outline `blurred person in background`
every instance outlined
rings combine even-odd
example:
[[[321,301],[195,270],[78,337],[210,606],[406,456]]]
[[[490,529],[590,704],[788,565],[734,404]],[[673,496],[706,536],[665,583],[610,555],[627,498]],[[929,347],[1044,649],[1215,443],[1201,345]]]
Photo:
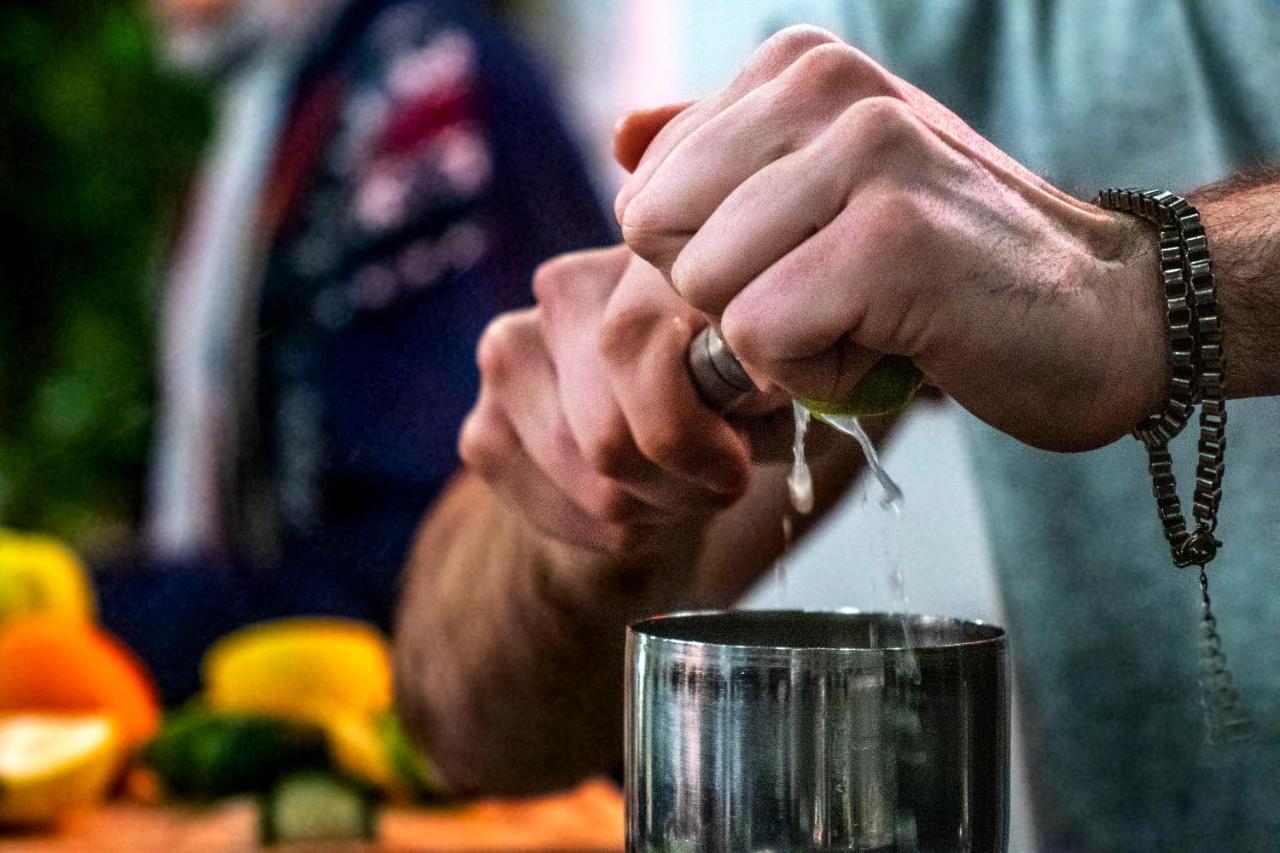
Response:
[[[102,621],[146,659],[170,702],[189,695],[198,685],[198,662],[208,643],[237,626],[271,617],[305,614],[347,615],[388,627],[410,538],[424,511],[457,467],[456,431],[478,387],[473,348],[491,317],[531,301],[529,281],[536,264],[553,254],[608,242],[611,233],[539,75],[480,4],[461,0],[157,0],[171,63],[208,79],[217,91],[217,125],[165,277],[160,342],[160,407],[150,482],[145,550],[140,558],[101,568],[96,574]]]
[[[1257,713],[1254,743],[1206,744],[1197,693],[1197,587],[1191,574],[1175,572],[1152,506],[1144,453],[1118,437],[1162,402],[1165,336],[1151,230],[1069,199],[1018,164],[1082,199],[1107,186],[1196,187],[1250,165],[1280,161],[1275,93],[1280,74],[1280,6],[1266,1],[1233,3],[708,2],[623,4],[669,26],[650,61],[673,62],[691,84],[679,96],[716,92],[684,115],[683,104],[632,115],[618,136],[619,160],[634,169],[661,127],[678,114],[644,180],[654,229],[632,220],[627,235],[687,293],[721,289],[727,301],[764,268],[740,277],[672,273],[671,258],[693,239],[719,271],[763,263],[819,232],[813,221],[864,222],[846,207],[847,180],[928,203],[924,216],[978,289],[919,241],[876,253],[833,225],[827,242],[769,283],[770,306],[740,320],[757,346],[832,325],[841,299],[787,300],[816,281],[837,292],[909,278],[895,262],[905,257],[988,311],[977,319],[961,310],[956,339],[974,347],[930,353],[982,418],[1036,446],[1097,451],[1073,456],[1040,453],[954,409],[977,465],[995,574],[1005,601],[1027,733],[1030,781],[1018,796],[1034,799],[1039,838],[1015,825],[1015,851],[1263,851],[1276,844],[1280,686],[1266,634],[1280,616],[1274,588],[1277,390],[1275,172],[1223,182],[1195,194],[1215,248],[1228,344],[1228,388],[1231,400],[1230,492],[1219,529],[1228,549],[1214,566],[1216,610],[1244,700]],[[638,616],[688,607],[733,605],[763,574],[784,546],[778,522],[787,508],[786,469],[757,454],[765,424],[725,420],[700,404],[684,365],[687,344],[706,319],[672,294],[668,278],[622,247],[564,257],[543,267],[534,283],[539,305],[495,320],[481,342],[482,392],[460,438],[468,469],[434,510],[418,542],[398,629],[400,706],[445,781],[459,792],[540,790],[621,765],[624,626]],[[1054,247],[1100,227],[1113,240],[1105,281],[1068,279],[1054,300],[1017,290],[1037,274],[1055,282]],[[850,448],[810,447],[820,516],[846,492],[861,468]],[[788,162],[811,165],[729,214],[719,204],[764,165],[799,150]],[[839,31],[883,68],[813,30],[794,30],[753,56],[745,74],[724,90],[733,70],[773,30],[803,21]],[[1104,317],[1062,340],[1034,323],[1080,307],[1095,292]],[[865,137],[833,122],[869,93],[884,96],[859,114]],[[1031,358],[991,359],[975,371],[971,353],[993,354],[991,344]],[[1174,443],[1174,459],[1195,458],[1194,427]],[[870,221],[891,238],[903,236],[889,214]],[[924,152],[919,172],[896,173],[907,154]],[[1093,391],[1096,405],[1063,406],[1066,395]],[[1014,201],[1006,184],[1022,189],[1045,206]],[[724,223],[761,224],[745,239]],[[877,291],[866,298],[874,309],[893,310]],[[1111,374],[1096,373],[1099,352],[1109,354]],[[1007,178],[982,184],[983,164]]]

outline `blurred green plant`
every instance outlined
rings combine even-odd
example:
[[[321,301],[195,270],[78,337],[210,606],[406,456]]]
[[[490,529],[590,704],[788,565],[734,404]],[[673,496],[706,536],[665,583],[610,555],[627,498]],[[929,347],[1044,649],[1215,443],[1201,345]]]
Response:
[[[82,545],[131,524],[138,514],[148,450],[152,406],[155,274],[183,191],[209,124],[208,99],[195,85],[166,75],[157,65],[145,7],[129,0],[6,0],[0,4],[0,243],[5,264],[0,271],[0,524],[49,531]]]

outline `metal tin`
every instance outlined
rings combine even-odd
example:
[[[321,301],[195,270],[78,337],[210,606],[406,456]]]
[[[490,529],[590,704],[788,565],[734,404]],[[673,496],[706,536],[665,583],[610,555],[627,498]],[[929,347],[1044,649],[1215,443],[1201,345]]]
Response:
[[[665,851],[884,851],[930,853],[1003,853],[1007,852],[1010,736],[1008,663],[1005,631],[995,626],[936,617],[845,612],[735,611],[674,614],[639,622],[629,628],[626,697],[626,772],[627,850],[633,853]]]

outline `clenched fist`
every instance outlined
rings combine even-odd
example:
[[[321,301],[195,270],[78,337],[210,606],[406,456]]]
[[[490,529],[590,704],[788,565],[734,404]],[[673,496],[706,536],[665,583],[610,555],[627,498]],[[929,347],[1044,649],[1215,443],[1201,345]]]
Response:
[[[1088,449],[1113,441],[1162,406],[1169,382],[1154,236],[1147,227],[1119,214],[1107,213],[1050,186],[968,127],[945,107],[828,33],[794,27],[766,41],[727,89],[691,106],[635,115],[621,126],[618,150],[640,160],[617,198],[616,211],[627,245],[661,271],[687,304],[719,322],[723,335],[756,379],[802,398],[839,402],[883,353],[913,358],[933,383],[983,420],[1031,445],[1060,450]]]
[[[566,255],[543,266],[535,278],[536,308],[500,316],[488,327],[477,348],[482,380],[481,394],[460,435],[461,458],[549,536],[578,546],[612,554],[664,549],[675,536],[695,536],[716,511],[734,502],[748,488],[750,453],[747,437],[701,403],[686,370],[685,349],[706,320],[676,297],[657,271],[623,247]]]

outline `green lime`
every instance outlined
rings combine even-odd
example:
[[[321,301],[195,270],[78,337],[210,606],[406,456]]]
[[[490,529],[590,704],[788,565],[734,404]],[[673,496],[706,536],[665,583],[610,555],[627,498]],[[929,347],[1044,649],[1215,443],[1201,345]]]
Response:
[[[800,400],[801,404],[817,415],[835,415],[859,417],[868,417],[896,412],[904,408],[911,400],[922,383],[923,375],[917,366],[906,356],[888,355],[880,359],[855,387],[846,399],[839,401],[826,401]]]

